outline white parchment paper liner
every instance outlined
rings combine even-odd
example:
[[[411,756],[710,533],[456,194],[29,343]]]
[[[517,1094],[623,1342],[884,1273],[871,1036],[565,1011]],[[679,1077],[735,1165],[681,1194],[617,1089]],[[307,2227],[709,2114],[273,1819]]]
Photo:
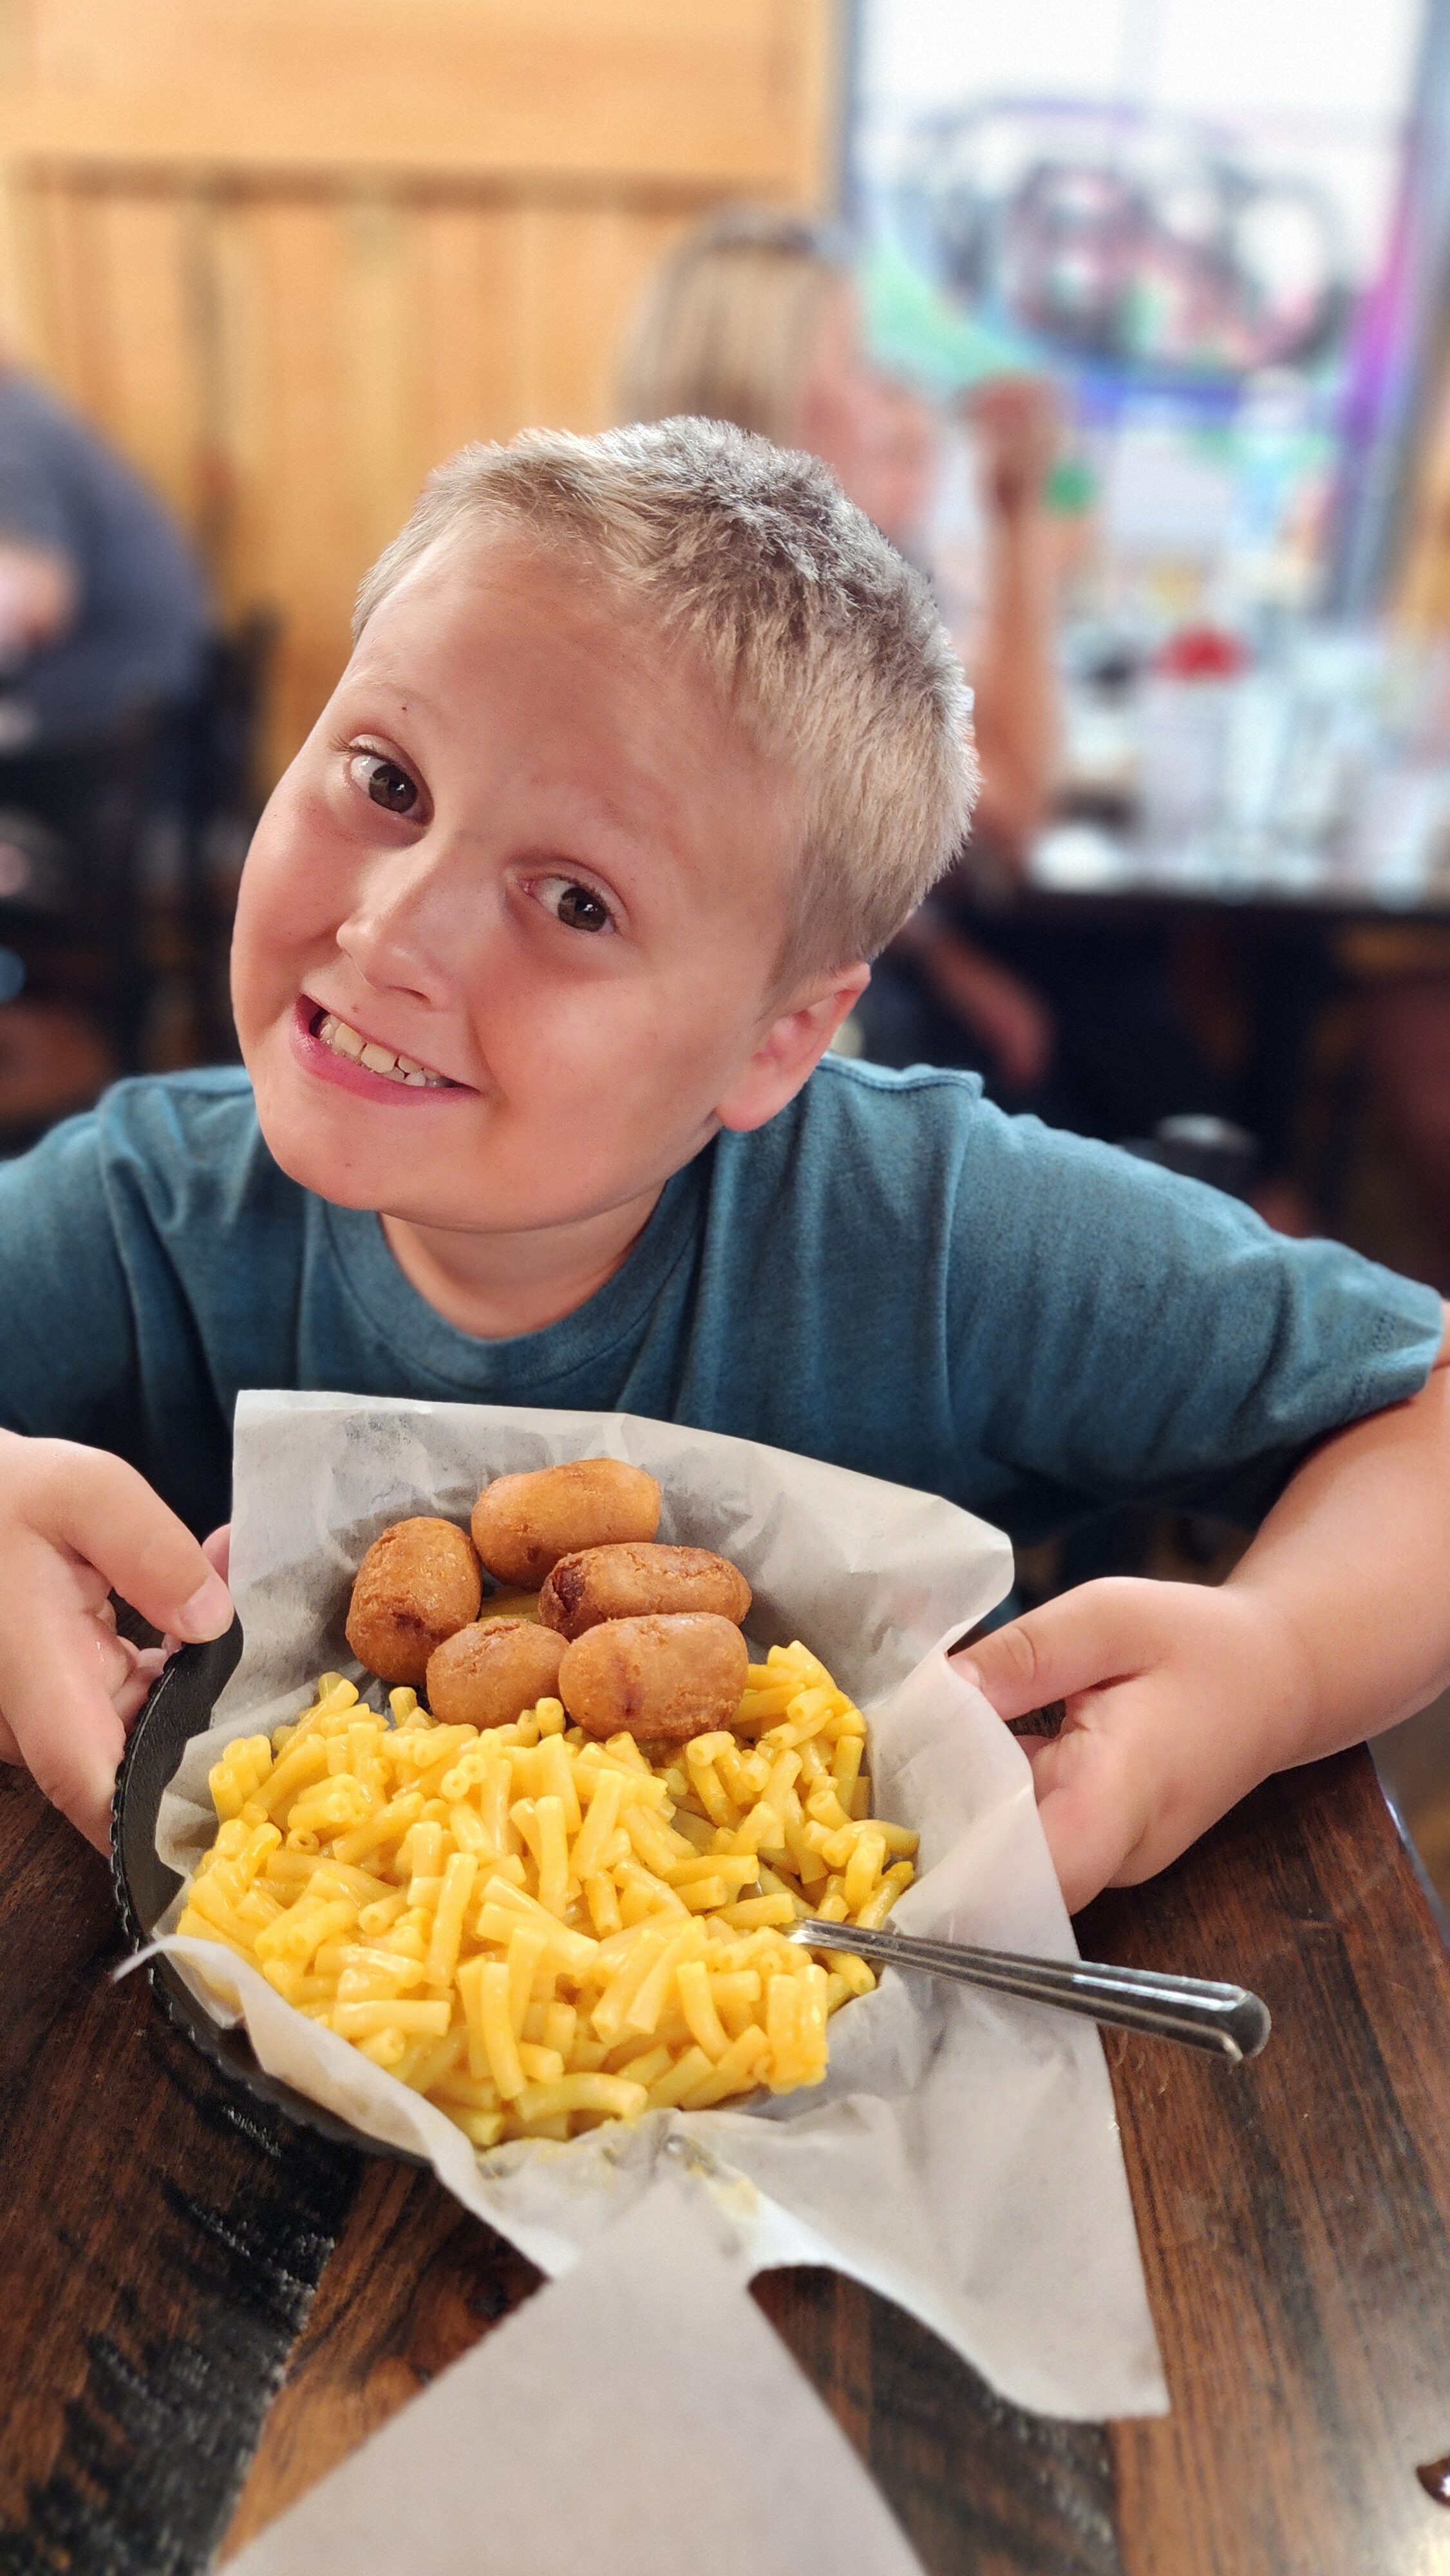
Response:
[[[672,2177],[655,2183],[615,2229],[562,2280],[531,2297],[232,2562],[233,2576],[387,2576],[422,2568],[431,2576],[794,2576],[922,2576],[915,2557],[838,2425],[746,2292],[739,2256],[703,2194]]]
[[[261,1977],[219,1945],[170,1940],[220,2018],[242,2018],[261,2064],[379,2138],[424,2155],[446,2187],[550,2274],[561,2273],[646,2190],[662,2155],[678,2158],[710,2183],[753,2271],[789,2263],[829,2263],[878,2289],[921,2318],[1017,2403],[1067,2418],[1165,2412],[1167,2400],[1146,2297],[1108,2075],[1093,2026],[1049,2010],[894,1971],[834,2019],[826,2084],[750,2110],[658,2113],[568,2143],[522,2142],[478,2156],[445,2115],[283,2002]],[[1011,1580],[1011,1550],[1001,1534],[942,1500],[751,1443],[629,1416],[283,1392],[243,1394],[237,1405],[232,1585],[247,1642],[208,1734],[193,1741],[161,1805],[157,1849],[186,1872],[215,1832],[205,1779],[221,1741],[295,1716],[322,1669],[361,1675],[342,1634],[351,1581],[364,1548],[392,1520],[425,1511],[464,1521],[486,1477],[590,1453],[621,1456],[649,1469],[665,1488],[662,1538],[714,1547],[739,1562],[756,1591],[749,1632],[758,1645],[804,1639],[868,1715],[877,1809],[921,1833],[920,1877],[893,1913],[900,1929],[1064,1957],[1076,1950],[1038,1821],[1026,1757],[986,1704],[947,1663],[944,1649],[1003,1596]]]

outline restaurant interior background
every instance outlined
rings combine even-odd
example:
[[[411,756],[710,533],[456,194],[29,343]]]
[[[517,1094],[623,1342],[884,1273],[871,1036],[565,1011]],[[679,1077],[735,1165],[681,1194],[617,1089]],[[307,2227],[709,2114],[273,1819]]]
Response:
[[[983,557],[967,413],[974,389],[1005,371],[1050,375],[1064,426],[1050,486],[1063,721],[1057,808],[1011,887],[983,883],[981,898],[1060,927],[1153,924],[1198,1043],[1229,1080],[1258,1049],[1270,1063],[1284,1119],[1278,1221],[1322,1226],[1446,1286],[1450,1219],[1450,0],[926,0],[205,0],[0,0],[0,346],[75,408],[166,500],[206,566],[218,631],[187,741],[165,771],[120,777],[106,851],[72,848],[0,792],[0,1151],[15,1151],[125,1068],[172,1067],[229,1053],[224,954],[235,878],[258,801],[304,735],[343,662],[354,587],[432,465],[465,440],[610,421],[620,341],[644,284],[671,243],[712,208],[743,202],[842,213],[853,230],[873,356],[937,405],[945,437],[929,554],[945,605],[969,624]],[[1450,1897],[1450,1717],[1432,1711],[1386,1752],[1386,1768]]]

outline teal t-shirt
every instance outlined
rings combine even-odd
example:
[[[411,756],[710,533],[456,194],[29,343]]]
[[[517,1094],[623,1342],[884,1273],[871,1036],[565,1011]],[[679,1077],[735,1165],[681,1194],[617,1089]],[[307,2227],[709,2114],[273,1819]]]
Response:
[[[827,1058],[795,1101],[755,1135],[722,1134],[669,1183],[623,1266],[583,1307],[535,1334],[473,1339],[431,1310],[397,1268],[377,1217],[324,1203],[281,1175],[262,1141],[246,1076],[231,1069],[127,1082],[0,1171],[0,1420],[13,1429],[100,1444],[128,1457],[199,1532],[227,1517],[233,1403],[240,1389],[267,1386],[633,1412],[760,1440],[943,1495],[1031,1540],[1125,1498],[1173,1498],[1253,1524],[1310,1442],[1421,1387],[1442,1339],[1438,1297],[1332,1243],[1287,1241],[1223,1195],[984,1103],[976,1077],[921,1068],[901,1074]]]

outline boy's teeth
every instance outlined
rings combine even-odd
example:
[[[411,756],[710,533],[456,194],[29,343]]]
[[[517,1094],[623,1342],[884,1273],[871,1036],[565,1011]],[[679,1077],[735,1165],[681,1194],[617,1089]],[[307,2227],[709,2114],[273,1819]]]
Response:
[[[387,1078],[414,1087],[443,1087],[443,1077],[431,1073],[414,1059],[397,1053],[363,1037],[334,1014],[325,1013],[318,1025],[317,1034],[320,1041],[336,1052]]]

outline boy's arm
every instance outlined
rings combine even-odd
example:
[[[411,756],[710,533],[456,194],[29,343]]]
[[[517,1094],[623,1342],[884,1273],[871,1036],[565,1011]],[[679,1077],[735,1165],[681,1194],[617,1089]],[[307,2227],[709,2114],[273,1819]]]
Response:
[[[962,1662],[1006,1721],[1062,1698],[1067,1719],[1057,1739],[1029,1740],[1041,1819],[1070,1911],[1108,1885],[1136,1883],[1162,1868],[1268,1774],[1341,1749],[1426,1705],[1450,1680],[1450,1332],[1421,1392],[1326,1439],[1296,1472],[1233,1574],[1218,1588],[1116,1578],[1079,1587],[975,1644]]]

